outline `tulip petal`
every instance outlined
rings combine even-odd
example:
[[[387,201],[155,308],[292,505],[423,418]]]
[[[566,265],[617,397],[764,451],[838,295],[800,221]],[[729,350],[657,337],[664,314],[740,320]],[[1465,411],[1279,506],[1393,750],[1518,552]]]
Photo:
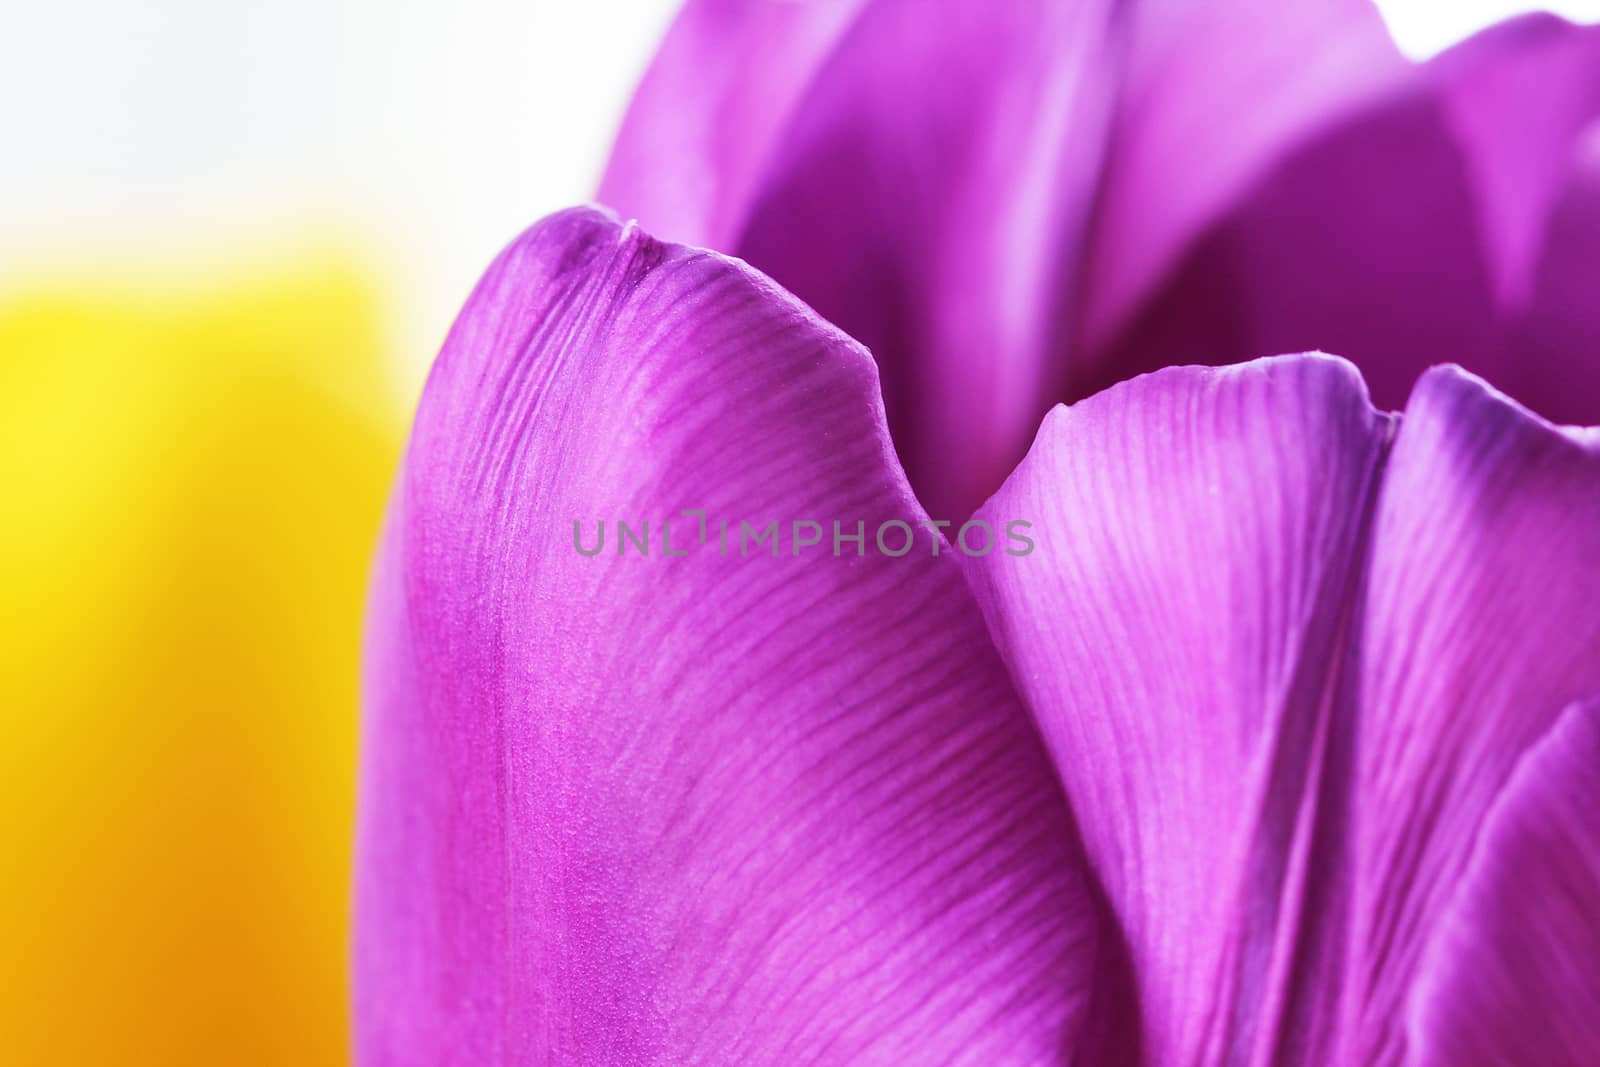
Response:
[[[1347,1009],[1355,1014],[1361,1062],[1392,1062],[1402,1044],[1402,1014],[1430,928],[1459,882],[1490,806],[1521,758],[1567,707],[1600,687],[1600,432],[1554,428],[1458,370],[1440,368],[1423,376],[1406,410],[1388,467],[1374,527],[1361,648],[1361,743],[1356,769],[1354,931]]]
[[[1506,391],[1555,422],[1600,423],[1600,300],[1595,299],[1600,290],[1600,124],[1597,120],[1582,140],[1565,182],[1548,217],[1527,307],[1514,320],[1509,343],[1494,380]]]
[[[1600,776],[1600,700],[1572,706],[1517,767],[1492,809],[1470,868],[1439,926],[1412,1021],[1413,1064],[1445,1067],[1538,1064],[1542,1067],[1582,1067],[1592,1063],[1600,1042],[1600,983],[1595,976],[1595,961],[1600,959]]]
[[[1116,336],[1090,328],[1069,395],[1082,397],[1132,375],[1173,364],[1228,362],[1309,348],[1336,351],[1360,366],[1378,404],[1399,408],[1422,372],[1442,355],[1496,383],[1549,418],[1600,422],[1600,372],[1588,346],[1567,344],[1574,323],[1591,332],[1592,299],[1580,309],[1550,290],[1589,293],[1593,259],[1571,245],[1593,232],[1565,192],[1586,131],[1600,115],[1600,31],[1547,16],[1532,16],[1492,28],[1404,77],[1373,81],[1380,89],[1311,130],[1194,232],[1181,260]],[[1552,300],[1565,310],[1556,325],[1546,322]],[[1096,263],[1093,278],[1115,277]],[[1104,204],[1097,225],[1111,226]]]
[[[1278,159],[1409,72],[1367,0],[1321,0],[1289,6],[1270,0],[1147,0],[1143,4],[1045,2],[923,4],[914,0],[863,0],[781,16],[761,4],[736,17],[711,4],[690,4],[641,88],[602,187],[602,199],[624,212],[747,259],[866,345],[880,363],[893,438],[921,500],[941,518],[968,515],[1015,466],[1049,404],[1083,392],[1078,364],[1111,343],[1125,319],[1200,233]],[[732,64],[755,72],[771,103],[754,103],[723,76]]]
[[[1445,109],[1447,120],[1466,157],[1499,304],[1518,308],[1528,301],[1546,225],[1568,172],[1581,132],[1600,115],[1600,28],[1576,26],[1552,15],[1536,13],[1491,27],[1431,61],[1428,74]]]
[[[1420,374],[1442,354],[1481,373],[1490,371],[1497,352],[1497,315],[1465,159],[1427,85],[1419,77],[1299,146],[1237,200],[1205,231],[1195,234],[1182,259],[1118,336],[1081,359],[1070,395],[1080,398],[1137,373],[1188,363],[1223,364],[1286,352],[1319,349],[1338,353],[1359,365],[1379,406],[1400,408]]]
[[[878,360],[894,443],[921,501],[939,519],[964,519],[1002,480],[1022,454],[1045,409],[1065,388],[1063,350],[1082,239],[1094,196],[1115,89],[1118,27],[1108,0],[1063,4],[1040,0],[947,6],[935,23],[919,0],[881,0],[862,11],[800,102],[761,178],[744,230],[731,248],[865,345]]]
[[[922,530],[914,552],[894,559],[870,544],[878,522],[925,520],[891,455],[870,356],[748,267],[712,254],[659,243],[594,211],[572,210],[537,224],[493,265],[446,343],[423,397],[391,514],[371,607],[357,906],[357,1033],[363,1063],[1053,1063],[1077,1042],[1093,969],[1106,967],[1074,827],[1040,738],[1018,701],[949,548],[935,558]],[[867,551],[719,551],[718,520],[866,522]],[[704,508],[713,543],[700,543],[693,519],[669,527],[677,556],[575,552],[573,522],[649,522]]]
[[[754,184],[783,129],[784,122],[830,52],[866,0],[807,0],[803,3],[732,0],[689,0],[678,14],[635,95],[620,130],[599,191],[600,200],[642,220],[660,237],[716,249],[733,249],[749,208]]]
[[[1329,132],[1407,78],[1409,65],[1396,49],[1375,5],[1365,0],[1328,0],[1290,5],[1271,0],[1146,0],[1134,7],[1135,35],[1123,81],[1113,141],[1097,209],[1079,343],[1092,351],[1105,347],[1189,246],[1251,190],[1276,163]]]
[[[1063,5],[1050,0],[942,5],[937,14],[917,0],[862,0],[830,6],[745,4],[736,16],[711,3],[690,3],[640,88],[602,183],[602,201],[658,230],[746,258],[863,344],[877,359],[894,442],[920,500],[939,518],[966,518],[1019,460],[1045,408],[1064,387],[1061,338],[1115,90],[1114,5],[1108,0]],[[749,85],[722,76],[730,65],[759,72]]]
[[[825,5],[689,5],[640,91],[602,190],[605,199],[659,227],[748,259],[869,347],[881,365],[893,438],[921,500],[942,517],[966,516],[1015,465],[1046,407],[1166,365],[1233,362],[1286,351],[1335,350],[1359,364],[1378,403],[1398,408],[1423,370],[1440,354],[1502,385],[1549,417],[1600,422],[1600,397],[1586,359],[1540,341],[1547,261],[1570,257],[1544,246],[1578,133],[1600,113],[1600,33],[1540,15],[1497,26],[1422,67],[1400,57],[1373,5],[1362,0],[1105,3],[952,5],[932,24],[926,6],[897,0],[840,0]],[[761,93],[737,92],[740,78],[757,80]]]
[[[979,516],[996,524],[1013,515],[1033,520],[1038,547],[1029,557],[987,556],[973,576],[998,643],[1045,733],[1083,831],[1086,851],[1127,938],[1144,1021],[1143,1044],[1152,1063],[1268,1062],[1279,1048],[1324,1049],[1332,1019],[1315,1000],[1315,983],[1292,987],[1287,978],[1297,968],[1337,972],[1312,934],[1298,936],[1338,878],[1319,827],[1336,816],[1343,738],[1336,733],[1351,696],[1330,683],[1353,591],[1351,578],[1390,424],[1371,408],[1354,368],[1324,356],[1302,356],[1222,369],[1178,368],[1135,379],[1049,416],[1028,458]]]
[[[1318,357],[1289,357],[1217,370],[1178,368],[1139,378],[1052,414],[1028,458],[980,516],[1025,514],[1041,527],[1038,557],[986,557],[972,575],[993,633],[1045,735],[1081,827],[1086,854],[1126,937],[1143,1017],[1142,1041],[1156,1063],[1397,1062],[1404,1052],[1403,1016],[1433,924],[1460,880],[1489,809],[1516,764],[1568,704],[1600,688],[1600,434],[1549,426],[1454,367],[1426,373],[1398,423],[1372,410],[1350,365]]]

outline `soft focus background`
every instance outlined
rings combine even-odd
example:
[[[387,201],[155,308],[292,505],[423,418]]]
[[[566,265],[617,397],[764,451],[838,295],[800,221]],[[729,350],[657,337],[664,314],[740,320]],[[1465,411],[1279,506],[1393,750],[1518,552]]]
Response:
[[[632,86],[676,6],[672,0],[580,4],[473,0],[431,5],[352,0],[243,5],[186,0],[67,0],[8,9],[0,44],[0,597],[0,704],[6,740],[0,762],[0,1058],[19,1064],[325,1064],[345,1061],[345,929],[357,726],[358,644],[365,571],[410,407],[428,362],[481,267],[520,228],[550,210],[588,198]],[[1420,58],[1525,5],[1503,0],[1389,0],[1381,5],[1402,47]],[[1570,18],[1600,20],[1600,0],[1552,5]]]

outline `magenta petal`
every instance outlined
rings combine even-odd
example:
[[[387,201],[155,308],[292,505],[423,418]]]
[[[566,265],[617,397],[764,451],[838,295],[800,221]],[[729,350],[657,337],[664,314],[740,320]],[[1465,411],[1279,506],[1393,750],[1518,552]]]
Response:
[[[1127,382],[1051,415],[1026,461],[979,515],[993,524],[1024,517],[1036,525],[1035,553],[977,559],[972,577],[998,644],[1044,732],[1080,824],[1087,856],[1127,942],[1151,1063],[1397,1063],[1404,1051],[1404,1019],[1432,933],[1462,878],[1495,796],[1563,707],[1600,687],[1600,432],[1552,428],[1454,367],[1426,373],[1398,422],[1373,411],[1349,363],[1302,355],[1219,369],[1173,368]]]
[[[1195,239],[1281,158],[1408,74],[1376,11],[1366,0],[1225,0],[955,3],[931,11],[921,0],[860,0],[843,6],[690,4],[640,89],[602,187],[602,198],[624,212],[748,259],[867,346],[880,363],[894,440],[921,500],[941,518],[962,518],[994,490],[1024,452],[1042,413],[1092,375],[1088,363]],[[749,74],[755,89],[739,93],[729,72]]]
[[[1378,81],[1382,91],[1307,130],[1268,168],[1191,233],[1182,258],[1116,336],[1092,329],[1074,372],[1071,396],[1083,396],[1132,375],[1175,363],[1223,363],[1307,348],[1335,351],[1358,364],[1380,406],[1399,407],[1425,367],[1445,357],[1493,381],[1549,418],[1600,422],[1600,361],[1591,356],[1600,318],[1590,294],[1600,278],[1594,265],[1591,210],[1579,205],[1584,132],[1600,117],[1600,31],[1541,15],[1495,27],[1404,77]],[[1110,226],[1108,206],[1097,225]],[[1584,294],[1578,306],[1563,293]]]
[[[1507,348],[1496,371],[1496,384],[1553,421],[1573,423],[1600,423],[1600,265],[1600,124],[1598,120],[1575,151],[1569,172],[1546,221],[1528,304],[1515,319]]]
[[[1179,263],[1113,343],[1080,362],[1071,395],[1082,397],[1129,376],[1164,366],[1194,363],[1223,364],[1291,351],[1326,350],[1348,357],[1360,367],[1379,406],[1400,408],[1421,371],[1443,356],[1483,373],[1491,369],[1497,353],[1498,316],[1482,246],[1467,164],[1441,109],[1421,78],[1417,78],[1295,148],[1191,242]]]
[[[1600,112],[1600,33],[1539,16],[1501,25],[1424,66],[1402,59],[1369,0],[1165,0],[941,5],[936,19],[916,0],[839,0],[822,4],[690,3],[639,91],[601,195],[651,225],[748,259],[868,347],[880,363],[894,441],[921,500],[942,518],[961,518],[1015,465],[1047,406],[1166,365],[1235,362],[1287,351],[1334,350],[1358,363],[1380,405],[1399,407],[1422,370],[1443,356],[1491,379],[1550,417],[1600,422],[1598,362],[1546,340],[1572,323],[1548,323],[1550,263],[1572,260],[1551,213],[1563,208],[1577,136]]]
[[[1600,423],[1600,278],[1600,27],[1571,25],[1549,15],[1534,15],[1495,27],[1438,58],[1429,68],[1469,165],[1503,325],[1501,349],[1487,371],[1497,387],[1557,422]]]
[[[1490,806],[1525,752],[1550,729],[1560,711],[1600,687],[1600,431],[1552,428],[1463,372],[1442,367],[1423,376],[1407,408],[1388,465],[1373,529],[1364,622],[1357,644],[1361,657],[1361,736],[1356,778],[1354,926],[1348,1002],[1362,1062],[1383,1062],[1401,1042],[1401,1016],[1431,927],[1459,882]]]
[[[1065,347],[1084,234],[1095,191],[1115,84],[1119,29],[1110,0],[1065,4],[1042,0],[947,5],[934,20],[922,0],[880,0],[861,12],[799,102],[756,191],[746,227],[732,248],[869,348],[880,365],[893,439],[920,499],[938,519],[964,519],[1001,481],[1024,452],[1040,417],[1066,385]]]
[[[1046,0],[941,5],[935,13],[921,0],[863,0],[828,5],[691,3],[675,26],[634,102],[600,191],[603,201],[647,224],[747,259],[865,345],[878,361],[895,445],[921,501],[940,519],[963,519],[998,485],[1025,450],[1040,416],[1065,388],[1065,346],[1079,257],[1099,173],[1121,49],[1113,0],[1064,4]]]
[[[1086,850],[1130,945],[1149,1063],[1273,1062],[1278,1049],[1317,1063],[1335,1020],[1319,997],[1339,976],[1310,920],[1322,913],[1339,873],[1316,834],[1333,817],[1350,695],[1329,685],[1354,588],[1352,574],[1390,421],[1372,410],[1353,367],[1323,356],[1301,356],[1223,369],[1180,368],[1142,377],[1050,414],[1028,458],[979,515],[992,523],[1029,519],[1039,546],[1030,556],[989,555],[973,575],[999,644],[1043,728],[1083,830]]]
[[[1097,208],[1078,342],[1088,351],[1102,350],[1118,334],[1157,282],[1177,264],[1188,247],[1286,157],[1322,136],[1408,77],[1409,65],[1396,50],[1375,6],[1367,0],[1319,0],[1294,3],[1266,0],[1147,0],[1130,6],[1135,32],[1123,78],[1113,140]],[[1279,348],[1231,355],[1232,360],[1293,350]]]
[[[839,38],[867,0],[807,0],[803,2],[750,2],[746,0],[688,0],[678,15],[638,89],[619,132],[598,195],[625,216],[638,218],[663,238],[732,251],[749,209],[753,188],[794,107]]]
[[[1465,154],[1499,303],[1506,308],[1520,308],[1528,302],[1547,223],[1573,162],[1582,131],[1600,116],[1600,28],[1575,26],[1551,15],[1535,14],[1497,25],[1434,59],[1427,74],[1444,106],[1449,125]]]
[[[574,519],[591,542],[597,519],[655,523],[688,507],[750,522],[923,520],[888,446],[873,364],[866,352],[751,270],[716,255],[659,243],[594,211],[573,210],[536,225],[497,260],[464,311],[429,378],[393,504],[370,613],[357,901],[357,1046],[363,1063],[797,1064],[1054,1062],[1075,1044],[1098,955],[1096,927],[1072,823],[1041,741],[1014,693],[952,555],[833,552],[722,555],[686,520],[670,528],[681,557],[577,553]]]
[[[1600,1050],[1600,981],[1595,974],[1600,955],[1600,700],[1572,706],[1515,769],[1493,806],[1468,871],[1440,921],[1411,1022],[1412,1062],[1420,1067],[1493,1067],[1497,1065],[1537,1064],[1541,1067],[1588,1067]]]

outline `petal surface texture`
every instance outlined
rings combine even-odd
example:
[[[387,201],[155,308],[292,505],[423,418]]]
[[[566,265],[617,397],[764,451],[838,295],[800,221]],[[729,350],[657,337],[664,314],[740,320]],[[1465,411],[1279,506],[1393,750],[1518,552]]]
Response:
[[[1361,712],[1355,789],[1353,953],[1345,1009],[1356,1012],[1349,1029],[1364,1063],[1400,1063],[1402,1017],[1429,933],[1460,879],[1490,806],[1519,761],[1567,706],[1600,688],[1600,433],[1554,428],[1458,370],[1435,369],[1421,379],[1402,418],[1374,523],[1360,651]]]
[[[1600,986],[1593,974],[1600,951],[1600,810],[1600,700],[1571,707],[1517,768],[1495,804],[1468,874],[1458,890],[1436,944],[1415,1021],[1416,1062],[1434,1067],[1505,1067],[1533,1063],[1553,1067],[1582,1067],[1593,1062],[1600,1045]]]
[[[1313,841],[1337,710],[1322,655],[1337,645],[1352,569],[1388,431],[1388,420],[1372,410],[1351,367],[1330,358],[1306,358],[1217,370],[1179,369],[1144,377],[1050,414],[1029,457],[979,516],[994,523],[1032,521],[1038,546],[1029,556],[984,556],[978,578],[1002,648],[1048,738],[1084,833],[1086,848],[1126,933],[1138,982],[1149,1063],[1271,1062],[1279,1036],[1233,1007],[1251,1003],[1314,1027],[1311,1005],[1289,1001],[1281,975],[1303,964],[1293,937],[1303,897],[1328,890],[1336,872]]]
[[[979,516],[994,525],[1022,518],[1035,524],[1036,551],[974,559],[973,579],[995,636],[1058,761],[1094,873],[1119,920],[1136,980],[1147,1062],[1223,1064],[1405,1063],[1405,1017],[1428,948],[1496,798],[1518,762],[1573,700],[1600,689],[1600,437],[1548,425],[1453,367],[1427,372],[1402,417],[1376,413],[1353,366],[1324,356],[1296,356],[1219,369],[1175,368],[1139,378],[1050,415],[1029,457]]]
[[[1073,826],[1040,737],[1021,707],[954,558],[918,533],[917,552],[896,558],[827,543],[795,555],[791,544],[719,547],[718,522],[857,521],[924,520],[891,453],[870,356],[752,270],[716,255],[660,243],[586,208],[535,225],[492,266],[449,338],[427,385],[394,501],[371,604],[358,889],[357,1030],[363,1064],[1058,1063],[1077,1044],[1097,955],[1096,921]],[[597,520],[650,524],[650,552],[579,554],[574,519],[590,549]],[[669,558],[657,523],[688,507],[706,511],[710,544],[698,544],[697,518],[671,523]]]

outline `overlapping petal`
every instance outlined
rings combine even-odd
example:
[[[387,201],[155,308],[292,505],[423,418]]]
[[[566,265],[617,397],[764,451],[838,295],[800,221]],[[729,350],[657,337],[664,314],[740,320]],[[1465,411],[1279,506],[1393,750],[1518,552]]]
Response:
[[[1388,408],[1401,406],[1418,375],[1441,354],[1482,373],[1495,356],[1498,319],[1465,164],[1439,105],[1421,79],[1415,79],[1294,150],[1208,227],[1192,234],[1181,259],[1117,337],[1103,347],[1086,349],[1078,362],[1071,395],[1079,399],[1133,375],[1167,366],[1200,363],[1220,365],[1293,351],[1324,350],[1349,358],[1361,368],[1377,403]]]
[[[1188,234],[1183,254],[1117,335],[1090,328],[1078,350],[1071,396],[1082,397],[1133,374],[1187,362],[1224,363],[1308,348],[1335,351],[1360,365],[1378,404],[1399,407],[1422,371],[1442,354],[1503,387],[1550,418],[1600,422],[1600,372],[1588,348],[1532,343],[1527,320],[1555,268],[1587,283],[1593,269],[1560,247],[1578,232],[1568,200],[1588,127],[1600,116],[1600,31],[1541,15],[1497,26],[1404,76],[1377,78],[1382,92],[1362,94],[1318,128],[1303,130],[1292,148]],[[1588,331],[1599,315],[1587,310],[1573,317]]]
[[[1600,303],[1593,298],[1600,289],[1600,27],[1573,25],[1548,15],[1533,15],[1493,28],[1437,59],[1431,69],[1453,130],[1466,155],[1497,295],[1499,348],[1489,372],[1495,385],[1555,422],[1600,423]]]
[[[602,197],[623,212],[747,258],[863,343],[880,362],[894,440],[922,501],[940,517],[963,517],[996,487],[1024,451],[1044,410],[1070,392],[1083,340],[1109,337],[1195,236],[1283,154],[1406,71],[1375,12],[1364,0],[1324,0],[1291,8],[1261,0],[1227,3],[950,3],[862,0],[845,13],[835,6],[782,17],[767,10],[729,18],[712,4],[689,4],[640,90],[602,187]],[[732,54],[779,85],[765,107],[733,92],[723,74],[733,60],[699,57]],[[793,36],[776,29],[784,18],[800,24]]]
[[[1144,1044],[1152,1063],[1269,1062],[1288,1043],[1326,1050],[1330,1024],[1316,987],[1339,975],[1314,927],[1340,876],[1317,832],[1340,798],[1330,765],[1340,760],[1351,695],[1330,685],[1331,659],[1340,655],[1354,573],[1389,427],[1369,404],[1350,365],[1320,356],[1222,369],[1179,369],[1147,376],[1050,415],[1026,461],[979,516],[1026,516],[1038,529],[1038,550],[1025,558],[991,554],[974,573],[997,640],[1044,731],[1083,830],[1086,848],[1128,941],[1144,1019]]]
[[[732,248],[867,347],[879,363],[894,442],[921,500],[938,518],[964,518],[1001,480],[1021,455],[1043,410],[1064,387],[1065,364],[1052,356],[1061,349],[1115,90],[1118,26],[1109,0],[1064,4],[1044,1],[948,4],[932,19],[927,5],[913,0],[879,0],[860,13],[796,107],[752,195],[748,219]]]
[[[591,210],[573,210],[538,224],[502,254],[473,297],[431,373],[394,500],[371,606],[357,912],[357,1042],[363,1063],[1052,1063],[1079,1044],[1092,974],[1115,970],[1114,949],[1101,943],[1073,825],[1040,738],[1022,709],[949,549],[936,557],[925,537],[904,557],[791,547],[720,550],[717,523],[866,522],[924,520],[889,449],[871,357],[757,274],[720,256],[662,244]],[[650,525],[650,554],[576,551],[575,519],[589,549],[600,519]],[[682,509],[704,509],[711,543],[700,543],[697,517],[659,527]]]
[[[1553,418],[1600,420],[1593,360],[1534,342],[1524,316],[1547,261],[1569,257],[1545,246],[1580,131],[1600,113],[1596,33],[1544,15],[1503,25],[1422,67],[1403,61],[1367,0],[1097,3],[977,5],[863,0],[829,5],[689,5],[636,98],[602,191],[623,212],[750,260],[867,346],[880,362],[894,439],[920,497],[937,515],[960,518],[993,489],[1017,460],[1047,406],[1166,365],[1233,362],[1287,351],[1334,350],[1358,363],[1379,403],[1396,407],[1439,353],[1498,383],[1516,380],[1517,396]],[[752,73],[764,92],[735,92],[737,71]]]
[[[1082,829],[1088,856],[1127,937],[1143,1015],[1143,1041],[1156,1063],[1402,1062],[1404,1013],[1439,914],[1466,868],[1490,806],[1518,761],[1575,698],[1600,689],[1600,441],[1593,432],[1553,429],[1456,369],[1429,371],[1397,424],[1373,411],[1351,366],[1321,357],[1294,357],[1217,370],[1181,368],[1143,377],[1051,415],[1028,459],[980,516],[1028,512],[1042,530],[1037,557],[987,556],[973,575],[999,645],[1046,735]]]
[[[1195,240],[1252,195],[1253,189],[1292,153],[1336,133],[1346,120],[1407,81],[1409,70],[1370,0],[1327,0],[1289,5],[1268,0],[1143,0],[1127,6],[1136,28],[1122,79],[1114,136],[1101,185],[1077,344],[1070,356],[1078,360],[1106,348]]]
[[[661,238],[712,248],[732,249],[743,227],[759,177],[798,100],[804,96],[818,70],[867,0],[807,0],[803,3],[736,0],[689,0],[680,11],[639,87],[620,130],[598,197],[642,220]]]
[[[1600,986],[1595,982],[1594,961],[1600,958],[1600,921],[1594,906],[1600,899],[1600,715],[1600,701],[1573,705],[1520,763],[1494,803],[1467,874],[1442,918],[1413,1008],[1411,1040],[1416,1064],[1463,1067],[1535,1063],[1552,1067],[1579,1067],[1592,1063],[1600,1042]]]
[[[1600,30],[1573,24],[1541,12],[1496,25],[1432,60],[1425,75],[1445,110],[1446,121],[1466,159],[1484,245],[1499,305],[1515,310],[1528,301],[1551,216],[1567,178],[1584,130],[1600,116]]]
[[[1405,1005],[1432,927],[1464,871],[1490,806],[1521,758],[1570,704],[1600,689],[1600,431],[1558,430],[1456,370],[1440,369],[1423,376],[1408,406],[1390,459],[1374,527],[1361,634],[1359,749],[1354,781],[1357,809],[1351,867],[1355,875],[1351,971],[1346,1003],[1365,1063],[1399,1062]]]
[[[1600,290],[1600,123],[1599,119],[1584,133],[1546,223],[1528,302],[1515,317],[1504,355],[1496,369],[1497,381],[1508,392],[1556,422],[1600,423],[1600,305],[1594,297]]]
[[[813,85],[771,159],[737,251],[867,347],[878,360],[895,446],[924,505],[938,518],[966,518],[1020,458],[1049,401],[1065,387],[1061,348],[1114,95],[1118,29],[1112,2],[959,3],[942,8],[937,20],[916,0],[880,0],[861,14]]]

